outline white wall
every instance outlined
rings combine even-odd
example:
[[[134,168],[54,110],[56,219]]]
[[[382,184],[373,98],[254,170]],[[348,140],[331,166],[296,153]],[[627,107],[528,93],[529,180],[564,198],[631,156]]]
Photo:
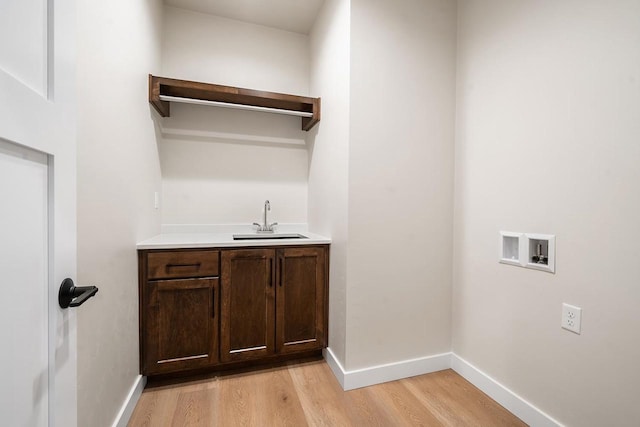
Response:
[[[309,207],[308,220],[310,230],[332,237],[330,268],[329,346],[339,360],[344,363],[346,352],[346,309],[347,265],[348,171],[349,121],[349,99],[350,5],[349,0],[326,0],[310,34],[311,68],[311,96],[322,96],[322,121],[308,134],[309,164],[308,186],[309,190]]]
[[[348,231],[347,340],[346,369],[351,370],[448,352],[450,348],[450,308],[451,302],[453,182],[453,145],[455,82],[455,3],[445,0],[413,1],[351,0],[351,62]]]
[[[212,143],[183,140],[179,141],[164,139],[159,146],[161,155],[164,207],[162,216],[164,224],[218,224],[263,222],[262,214],[265,198],[271,201],[271,210],[268,215],[269,222],[290,223],[305,223],[307,216],[306,208],[307,194],[307,152],[304,145],[279,146],[230,143]]]
[[[210,223],[245,223],[260,222],[264,200],[269,199],[273,205],[270,218],[281,223],[307,223],[307,187],[308,161],[305,146],[306,132],[302,131],[300,118],[199,106],[173,104],[171,117],[158,120],[164,140],[160,145],[163,182],[163,223],[177,224]],[[305,35],[165,6],[162,58],[162,76],[306,96],[309,91],[309,58],[308,39]]]
[[[307,95],[309,90],[309,67],[308,36],[301,34],[172,7],[165,5],[162,60],[162,71],[166,77],[198,81],[268,91]]]
[[[83,306],[76,309],[78,314],[78,426],[110,426],[138,375],[138,284],[136,242],[159,233],[160,215],[153,208],[153,192],[160,190],[160,172],[152,112],[148,103],[147,73],[159,71],[159,60],[161,32],[161,2],[149,0],[120,0],[113,2],[77,2],[78,51],[78,285],[97,285],[101,291]]]
[[[637,386],[640,382],[640,310],[639,264],[640,214],[640,143],[640,4],[636,1],[552,1],[466,0],[459,2],[459,28],[455,216],[453,351],[561,422],[572,426],[637,425],[640,419]],[[498,230],[556,234],[556,275],[497,263]],[[561,302],[583,307],[582,335],[576,335],[560,328]]]

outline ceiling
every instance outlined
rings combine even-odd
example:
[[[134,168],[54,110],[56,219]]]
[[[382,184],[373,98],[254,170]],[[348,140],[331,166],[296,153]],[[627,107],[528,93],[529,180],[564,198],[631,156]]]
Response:
[[[164,0],[165,4],[181,8],[252,23],[304,34],[308,34],[322,5],[325,0]]]

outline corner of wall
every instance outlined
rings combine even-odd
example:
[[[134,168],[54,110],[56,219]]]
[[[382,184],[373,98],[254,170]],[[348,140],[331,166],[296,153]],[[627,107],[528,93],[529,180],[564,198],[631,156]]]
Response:
[[[309,186],[308,219],[310,229],[332,238],[330,272],[331,290],[330,294],[329,345],[339,360],[344,360],[346,343],[346,293],[347,279],[346,275],[347,255],[347,214],[349,122],[349,42],[350,33],[349,22],[349,2],[345,0],[327,0],[323,5],[309,37],[311,60],[310,92],[312,96],[320,96],[322,100],[322,120],[311,132],[307,139],[309,158]]]

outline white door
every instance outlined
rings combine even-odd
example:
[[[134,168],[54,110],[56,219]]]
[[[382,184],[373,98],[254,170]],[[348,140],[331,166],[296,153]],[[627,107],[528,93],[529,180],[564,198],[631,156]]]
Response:
[[[76,373],[76,323],[74,309],[61,310],[57,303],[58,288],[65,277],[75,278],[76,242],[75,125],[75,15],[74,0],[0,0],[0,281],[2,292],[0,314],[0,418],[0,424],[9,426],[76,426],[77,420]]]

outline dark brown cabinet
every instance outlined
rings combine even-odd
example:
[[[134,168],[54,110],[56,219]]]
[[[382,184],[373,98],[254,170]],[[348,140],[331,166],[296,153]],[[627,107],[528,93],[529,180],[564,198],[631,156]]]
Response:
[[[274,354],[274,326],[275,322],[274,303],[275,296],[274,289],[275,270],[274,265],[275,249],[256,249],[254,250],[227,250],[222,253],[222,283],[221,290],[222,300],[221,335],[221,360],[227,362],[263,357]]]
[[[325,320],[326,300],[325,296],[326,288],[325,272],[326,261],[324,248],[312,247],[278,249],[277,258],[278,263],[276,297],[276,351],[281,354],[322,348],[326,346],[326,324]]]
[[[218,320],[219,280],[217,276],[219,267],[219,251],[162,251],[149,253],[140,257],[142,275],[140,285],[140,325],[141,371],[147,375],[158,374],[205,367],[218,362]]]
[[[185,369],[193,369],[207,366],[218,361],[218,348],[216,314],[215,304],[217,300],[218,278],[210,279],[163,280],[148,283],[148,303],[145,315],[148,320],[146,333],[147,339],[146,365],[148,373],[162,373]]]
[[[294,248],[240,250],[226,250],[222,252],[221,281],[221,360],[225,362],[258,358],[274,354],[285,354],[324,348],[326,342],[325,333],[326,286],[325,281],[325,249],[321,247],[300,247]]]
[[[320,350],[327,345],[328,263],[328,245],[311,245],[307,246],[236,249],[211,249],[139,250],[140,286],[140,358],[142,374],[151,376],[180,372],[208,370],[306,355]]]

